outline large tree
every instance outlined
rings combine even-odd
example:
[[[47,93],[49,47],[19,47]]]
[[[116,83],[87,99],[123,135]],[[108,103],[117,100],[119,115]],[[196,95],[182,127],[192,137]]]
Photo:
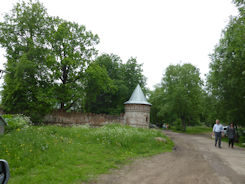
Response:
[[[137,63],[137,60],[134,58],[130,58],[124,65],[119,56],[112,54],[102,54],[101,56],[97,57],[91,68],[87,72],[91,83],[93,78],[93,84],[98,84],[100,83],[95,81],[103,80],[107,81],[105,75],[101,75],[105,69],[107,74],[111,81],[106,88],[107,82],[102,83],[100,87],[98,85],[98,91],[100,88],[100,92],[93,90],[88,84],[86,87],[86,93],[87,93],[85,101],[86,101],[86,111],[89,112],[99,113],[114,114],[118,114],[124,112],[124,104],[130,97],[130,96],[138,83],[145,91],[145,78],[142,72],[142,65]],[[98,69],[97,76],[95,71],[93,72],[95,77],[91,78],[93,70]],[[98,65],[101,69],[99,70]]]
[[[244,124],[245,120],[245,116],[244,112],[245,106],[245,50],[244,46],[245,44],[245,5],[244,1],[240,1],[236,0],[235,2],[239,9],[239,15],[231,18],[229,23],[223,31],[223,33],[218,45],[216,47],[214,52],[211,56],[212,61],[210,65],[210,71],[208,77],[208,87],[210,92],[217,101],[217,109],[219,118],[226,122],[233,121],[239,124]]]
[[[201,109],[202,83],[200,76],[199,70],[191,64],[187,64],[181,65],[171,65],[167,68],[162,80],[161,86],[157,87],[155,91],[152,95],[150,99],[152,106],[156,106],[152,115],[157,116],[153,118],[159,121],[159,120],[172,122],[175,121],[181,121],[182,126],[184,131],[185,130],[186,125],[192,125],[197,123],[200,121]]]
[[[139,84],[144,92],[146,92],[147,91],[146,86],[146,78],[143,74],[143,68],[142,70],[143,64],[138,64],[137,59],[132,57],[131,58],[127,60],[127,61],[122,67],[122,77],[125,84],[128,88],[128,97],[130,97],[130,96],[135,88],[136,88],[137,84]]]
[[[0,43],[6,50],[7,63],[6,68],[7,72],[5,76],[2,99],[3,106],[7,112],[24,113],[33,117],[39,115],[44,114],[49,110],[55,108],[66,110],[77,108],[81,102],[81,97],[84,92],[84,75],[86,68],[97,52],[94,47],[99,41],[98,36],[86,31],[86,27],[67,21],[63,20],[57,17],[50,17],[41,3],[29,1],[28,3],[22,2],[16,4],[10,13],[5,15],[4,21],[0,23]]]
[[[52,22],[52,28],[48,37],[48,39],[51,49],[50,55],[47,60],[47,68],[49,72],[49,75],[53,80],[58,101],[60,105],[60,109],[64,110],[75,109],[82,103],[81,99],[83,98],[84,94],[84,84],[85,71],[89,64],[97,53],[97,51],[94,47],[99,41],[98,36],[94,35],[90,32],[86,31],[85,26],[81,26],[75,23],[70,22],[62,20],[63,19],[54,18]]]
[[[113,102],[111,97],[116,93],[117,89],[113,82],[113,81],[109,76],[107,71],[105,67],[101,67],[96,63],[92,63],[94,64],[90,64],[90,65],[86,71],[85,94],[85,104],[84,102],[85,107],[84,108],[86,112],[99,113],[107,113],[105,114],[111,113],[110,109],[115,107],[109,107],[111,106]]]
[[[36,120],[41,115],[51,108],[52,102],[45,96],[51,93],[49,84],[47,83],[48,79],[46,73],[44,62],[48,51],[48,46],[46,36],[47,31],[50,27],[48,16],[44,7],[38,2],[33,4],[22,2],[15,5],[10,14],[5,14],[4,21],[0,23],[0,43],[6,50],[6,56],[7,60],[6,69],[7,72],[5,76],[2,97],[2,101],[5,111],[16,113],[24,113],[32,116]]]

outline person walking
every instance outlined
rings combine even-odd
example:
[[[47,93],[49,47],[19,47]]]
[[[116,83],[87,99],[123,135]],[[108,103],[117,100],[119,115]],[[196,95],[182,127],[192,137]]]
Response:
[[[229,147],[233,148],[234,147],[235,133],[236,133],[235,130],[234,125],[232,122],[227,129],[227,136],[229,140]]]
[[[221,125],[219,120],[217,118],[216,123],[215,125],[214,123],[213,129],[213,133],[215,136],[215,148],[217,145],[217,141],[218,143],[218,147],[221,148],[221,139],[223,128],[223,126]]]

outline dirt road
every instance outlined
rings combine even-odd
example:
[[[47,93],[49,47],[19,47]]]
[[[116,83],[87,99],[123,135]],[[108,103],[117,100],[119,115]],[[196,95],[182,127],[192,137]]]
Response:
[[[245,184],[245,149],[237,148],[232,149],[228,147],[227,143],[222,142],[222,149],[214,147],[213,141],[207,137],[181,134],[165,131],[164,133],[168,135],[175,142],[176,148],[173,152],[161,154],[150,158],[138,160],[129,165],[125,166],[119,170],[114,171],[110,174],[99,177],[97,181],[92,183],[101,184]]]

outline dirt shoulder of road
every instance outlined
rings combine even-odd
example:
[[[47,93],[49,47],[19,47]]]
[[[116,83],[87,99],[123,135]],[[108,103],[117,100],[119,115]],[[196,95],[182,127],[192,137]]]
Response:
[[[112,170],[110,174],[103,175],[97,178],[96,181],[90,182],[90,184],[161,184],[165,183],[172,184],[177,184],[181,183],[186,184],[245,184],[245,149],[235,147],[234,149],[228,148],[227,143],[222,142],[222,149],[214,147],[214,141],[207,136],[189,135],[167,131],[163,132],[167,135],[174,141],[176,149],[169,153],[160,154],[149,158],[139,159],[129,165],[127,165],[118,170]]]

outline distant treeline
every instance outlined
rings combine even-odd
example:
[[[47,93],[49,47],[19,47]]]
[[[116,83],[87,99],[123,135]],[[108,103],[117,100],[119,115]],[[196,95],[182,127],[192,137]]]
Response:
[[[140,84],[152,104],[151,113],[151,122],[157,124],[170,123],[185,129],[186,125],[195,125],[201,123],[212,125],[218,118],[224,123],[234,122],[239,125],[245,125],[245,46],[245,2],[240,0],[233,0],[239,11],[239,15],[231,18],[224,30],[219,42],[211,55],[210,71],[206,76],[205,82],[201,80],[199,69],[190,64],[176,65],[170,65],[163,75],[162,82],[152,91],[146,89],[146,78],[142,72],[142,64],[138,64],[136,58],[129,58],[124,64],[119,56],[112,54],[97,55],[96,45],[100,42],[98,35],[86,30],[85,26],[56,17],[49,16],[44,6],[38,1],[21,2],[16,4],[10,12],[4,16],[4,21],[0,23],[0,44],[6,51],[7,62],[5,66],[5,72],[1,106],[7,113],[20,113],[31,117],[34,122],[38,122],[47,114],[55,110],[109,114],[121,114],[124,110],[123,103],[128,100],[135,87]]]
[[[239,125],[245,125],[245,46],[245,0],[233,0],[234,4],[238,7],[239,15],[235,17],[231,17],[229,23],[224,29],[219,42],[210,56],[211,60],[209,73],[206,76],[206,82],[204,83],[200,78],[199,70],[190,64],[178,65],[168,67],[162,79],[162,81],[151,94],[150,101],[152,103],[151,118],[152,121],[160,124],[165,123],[172,123],[185,129],[185,125],[194,125],[202,122],[208,125],[215,123],[215,119],[220,119],[225,124],[233,122]]]

